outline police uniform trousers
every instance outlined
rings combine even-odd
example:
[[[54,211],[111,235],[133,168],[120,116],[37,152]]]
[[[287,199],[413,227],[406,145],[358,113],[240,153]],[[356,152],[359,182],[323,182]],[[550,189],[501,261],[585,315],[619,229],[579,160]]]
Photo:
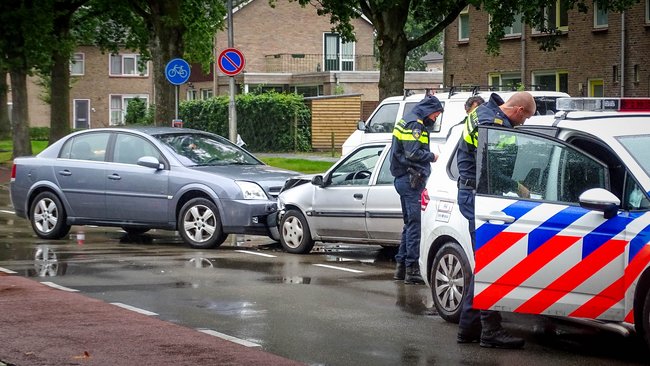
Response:
[[[395,257],[396,263],[404,263],[408,267],[418,264],[420,246],[421,224],[421,194],[424,187],[424,181],[421,187],[412,188],[410,184],[409,174],[405,174],[395,178],[394,183],[396,190],[400,197],[404,225],[402,230],[401,241],[398,252]]]
[[[462,305],[459,326],[459,332],[466,335],[475,334],[481,331],[482,327],[485,330],[495,330],[501,328],[501,316],[499,312],[473,309],[474,285],[474,275],[472,271],[470,274],[470,281],[466,296]],[[474,211],[475,191],[473,187],[465,186],[459,183],[458,188],[458,203],[461,214],[468,220],[473,252],[475,249],[475,222]]]

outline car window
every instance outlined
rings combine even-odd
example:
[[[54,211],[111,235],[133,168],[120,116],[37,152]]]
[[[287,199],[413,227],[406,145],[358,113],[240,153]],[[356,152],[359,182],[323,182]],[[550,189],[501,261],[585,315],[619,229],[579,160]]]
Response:
[[[207,165],[260,165],[262,163],[246,151],[237,146],[226,139],[219,136],[199,133],[175,133],[171,134],[159,135],[153,136],[167,146],[178,158],[185,166]]]
[[[368,185],[373,171],[385,146],[371,146],[356,151],[346,158],[343,163],[332,170],[330,174],[330,185],[336,186],[339,185]]]
[[[608,171],[606,166],[572,147],[553,140],[502,129],[487,129],[487,142],[483,151],[483,162],[480,167],[478,192],[498,196],[516,196],[521,184],[530,191],[530,199],[545,200],[567,203],[578,204],[580,194],[591,188],[608,188],[609,184]]]
[[[393,130],[395,123],[397,119],[397,115],[399,107],[399,103],[391,103],[389,104],[380,105],[378,109],[369,121],[366,130],[367,133],[389,133]]]
[[[124,134],[118,134],[115,142],[114,155],[113,161],[118,163],[133,164],[137,164],[138,159],[144,156],[152,156],[156,158],[160,161],[161,157],[155,146],[145,139],[139,136],[128,134]]]
[[[59,156],[60,158],[97,161],[104,161],[108,142],[110,135],[111,134],[99,132],[100,133],[88,133],[75,136],[66,142],[63,147]]]
[[[623,136],[617,137],[617,139],[643,169],[647,175],[650,175],[650,149],[647,147],[650,146],[650,135],[645,134],[643,135],[627,136]]]
[[[390,170],[390,154],[388,154],[384,160],[378,174],[376,185],[383,185],[388,184],[393,185],[394,183],[394,178],[391,173]]]
[[[627,210],[646,210],[650,209],[650,202],[647,195],[635,180],[628,174],[626,176],[625,192],[624,194],[625,198],[623,201],[624,206],[623,208]]]

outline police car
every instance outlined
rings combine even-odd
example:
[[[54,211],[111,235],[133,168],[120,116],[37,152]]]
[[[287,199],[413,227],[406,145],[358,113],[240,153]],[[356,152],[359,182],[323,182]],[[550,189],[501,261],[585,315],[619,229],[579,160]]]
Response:
[[[444,146],[422,196],[422,229],[420,259],[421,270],[431,289],[436,309],[445,320],[457,323],[470,271],[475,273],[474,307],[484,309],[567,317],[626,334],[636,331],[650,344],[650,99],[626,98],[560,98],[557,102],[559,112],[554,116],[533,116],[520,128],[510,129],[493,126],[481,126],[479,132],[475,210],[476,228],[476,251],[473,257],[467,225],[458,208],[456,181],[458,177],[455,156],[462,127],[453,129],[448,143]],[[505,175],[529,188],[530,197],[518,197],[515,192],[504,191],[498,183]],[[515,141],[505,152],[499,141]]]

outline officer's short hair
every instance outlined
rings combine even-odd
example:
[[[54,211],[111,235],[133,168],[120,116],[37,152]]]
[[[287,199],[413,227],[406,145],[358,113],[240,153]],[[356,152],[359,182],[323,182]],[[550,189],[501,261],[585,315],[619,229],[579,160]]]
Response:
[[[468,98],[465,103],[465,109],[467,112],[471,108],[473,104],[481,105],[481,104],[485,103],[484,99],[480,96],[476,95]]]

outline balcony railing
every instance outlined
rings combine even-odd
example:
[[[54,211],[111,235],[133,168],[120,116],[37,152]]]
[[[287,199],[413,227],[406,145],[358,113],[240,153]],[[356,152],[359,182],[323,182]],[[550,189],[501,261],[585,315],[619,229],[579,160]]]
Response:
[[[286,53],[282,54],[265,55],[265,64],[266,72],[271,73],[303,73],[333,71],[373,71],[378,70],[378,61],[376,57],[372,55],[357,55],[349,59],[333,59],[324,60],[323,54],[291,54]]]

